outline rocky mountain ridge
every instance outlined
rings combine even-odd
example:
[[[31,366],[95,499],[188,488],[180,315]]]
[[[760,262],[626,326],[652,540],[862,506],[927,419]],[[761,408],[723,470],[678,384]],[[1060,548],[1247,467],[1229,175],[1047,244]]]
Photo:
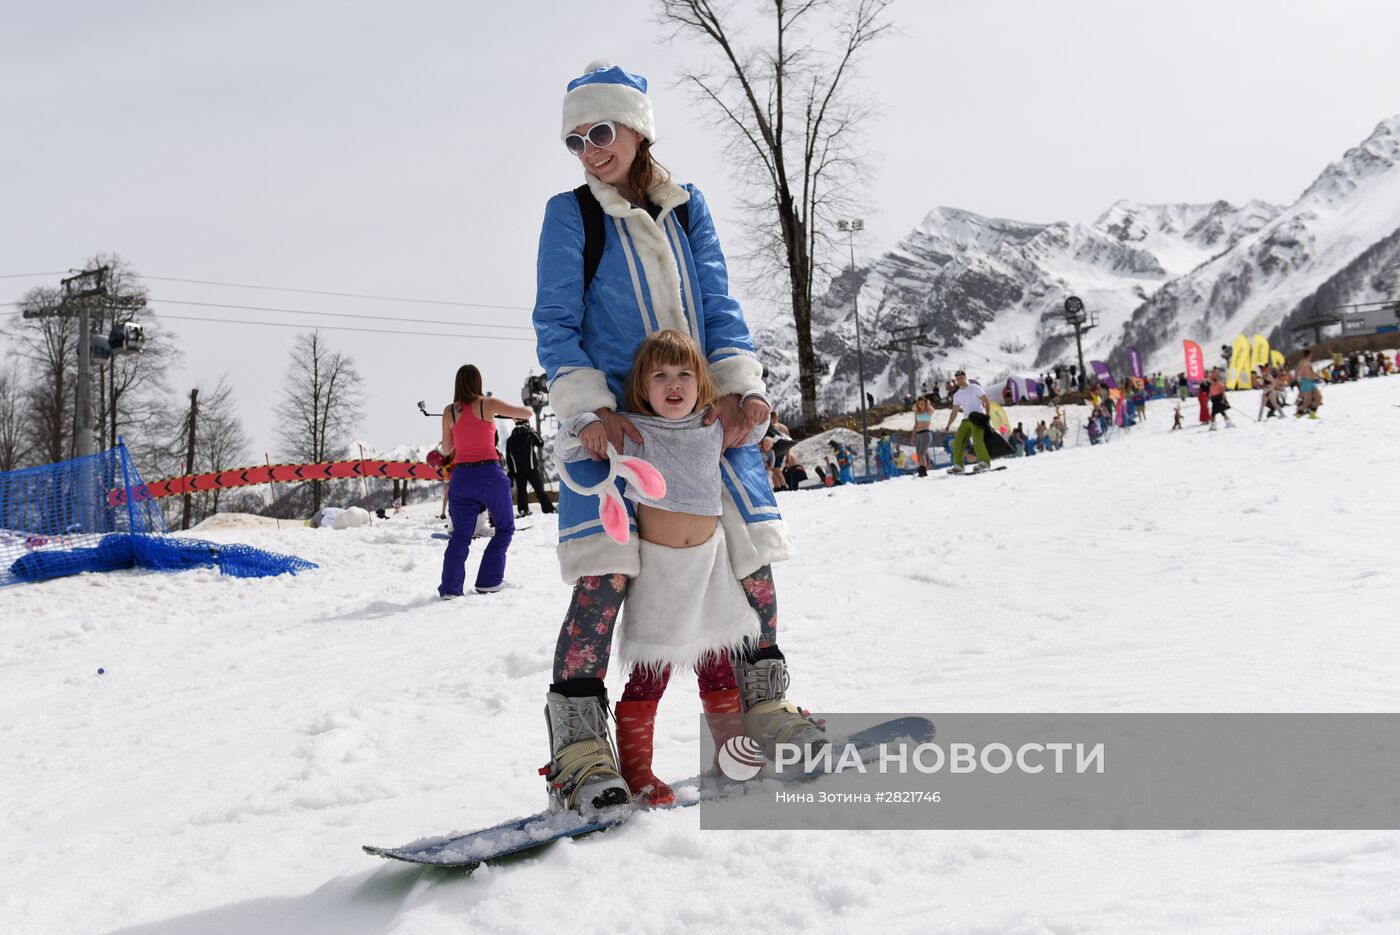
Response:
[[[1367,139],[1327,167],[1291,206],[1264,202],[1148,205],[1119,199],[1090,224],[1022,222],[949,207],[936,208],[891,249],[836,276],[813,310],[813,337],[819,360],[819,409],[849,410],[857,404],[854,301],[860,306],[867,389],[879,400],[902,396],[909,384],[909,359],[890,342],[892,329],[914,325],[935,347],[915,347],[915,388],[959,367],[988,382],[1012,373],[1031,374],[1074,359],[1074,342],[1059,316],[1066,295],[1078,295],[1099,322],[1085,337],[1085,359],[1106,359],[1122,367],[1124,346],[1137,346],[1151,369],[1180,370],[1180,340],[1190,337],[1209,349],[1241,332],[1266,334],[1277,345],[1317,307],[1400,295],[1400,116],[1381,122]],[[797,409],[795,352],[791,321],[776,321],[754,331],[769,373],[770,391],[787,412]]]

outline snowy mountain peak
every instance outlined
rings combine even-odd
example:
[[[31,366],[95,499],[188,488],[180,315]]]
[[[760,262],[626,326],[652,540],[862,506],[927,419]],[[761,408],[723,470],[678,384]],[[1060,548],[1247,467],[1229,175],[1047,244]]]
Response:
[[[1380,122],[1365,141],[1345,153],[1341,159],[1330,164],[1303,194],[1301,200],[1312,200],[1327,205],[1334,205],[1346,199],[1369,179],[1384,175],[1400,163],[1400,114]]]
[[[1021,222],[1008,219],[987,217],[962,209],[939,206],[928,214],[908,239],[924,240],[928,246],[941,245],[951,254],[973,249],[990,251],[1007,242],[1023,243],[1037,235],[1046,225]]]
[[[1119,199],[1091,225],[1119,241],[1136,246],[1155,256],[1167,271],[1179,275],[1231,247],[1245,237],[1258,230],[1280,213],[1281,207],[1253,199],[1240,208],[1222,200],[1206,204],[1183,203],[1150,205]]]
[[[1355,302],[1375,301],[1400,293],[1400,116],[1381,121],[1368,138],[1328,166],[1295,203],[1269,217],[1270,206],[1250,203],[1229,249],[1162,288],[1137,310],[1125,329],[1121,346],[1134,345],[1155,367],[1179,366],[1180,339],[1189,337],[1207,347],[1229,342],[1236,334],[1262,333],[1274,343],[1292,344],[1294,328],[1315,317],[1317,310]],[[1252,232],[1237,236],[1246,225],[1255,227]]]
[[[1091,225],[1125,242],[1142,242],[1153,233],[1173,233],[1180,234],[1189,229],[1214,210],[1229,209],[1228,203],[1219,201],[1209,205],[1177,204],[1148,205],[1125,199],[1119,199]]]

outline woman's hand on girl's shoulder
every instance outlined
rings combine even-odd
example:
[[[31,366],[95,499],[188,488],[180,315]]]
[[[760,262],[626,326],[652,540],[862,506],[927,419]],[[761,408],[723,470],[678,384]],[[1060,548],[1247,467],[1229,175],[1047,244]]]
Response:
[[[601,408],[594,411],[600,421],[589,424],[579,434],[580,442],[594,460],[604,460],[607,456],[607,446],[610,442],[617,451],[622,451],[624,436],[640,446],[643,437],[629,419],[607,408]]]

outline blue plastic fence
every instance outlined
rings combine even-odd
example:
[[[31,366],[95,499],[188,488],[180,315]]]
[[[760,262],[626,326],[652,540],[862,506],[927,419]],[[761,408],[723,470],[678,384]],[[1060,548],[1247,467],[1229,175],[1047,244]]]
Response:
[[[281,555],[241,545],[224,544],[172,536],[156,503],[148,495],[124,444],[112,450],[68,461],[0,474],[0,586],[37,581],[81,573],[139,567],[170,572],[198,567],[217,567],[224,574],[240,577],[262,577],[316,568],[314,564],[293,556]]]

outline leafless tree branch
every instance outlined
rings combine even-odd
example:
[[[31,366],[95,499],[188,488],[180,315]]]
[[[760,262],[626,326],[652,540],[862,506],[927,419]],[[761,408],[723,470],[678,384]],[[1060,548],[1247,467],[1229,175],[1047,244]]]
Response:
[[[858,130],[871,111],[852,98],[851,85],[862,53],[892,27],[885,16],[891,0],[766,0],[760,22],[768,40],[746,46],[734,4],[721,5],[710,0],[658,0],[659,20],[676,37],[698,38],[717,60],[723,79],[698,70],[681,79],[730,137],[726,150],[736,170],[739,201],[749,222],[744,256],[755,291],[788,304],[795,324],[802,421],[810,426],[816,419],[816,363],[811,330],[814,288],[829,273],[819,258],[831,252],[826,227],[855,206],[863,181]],[[834,36],[830,47],[820,43]]]

